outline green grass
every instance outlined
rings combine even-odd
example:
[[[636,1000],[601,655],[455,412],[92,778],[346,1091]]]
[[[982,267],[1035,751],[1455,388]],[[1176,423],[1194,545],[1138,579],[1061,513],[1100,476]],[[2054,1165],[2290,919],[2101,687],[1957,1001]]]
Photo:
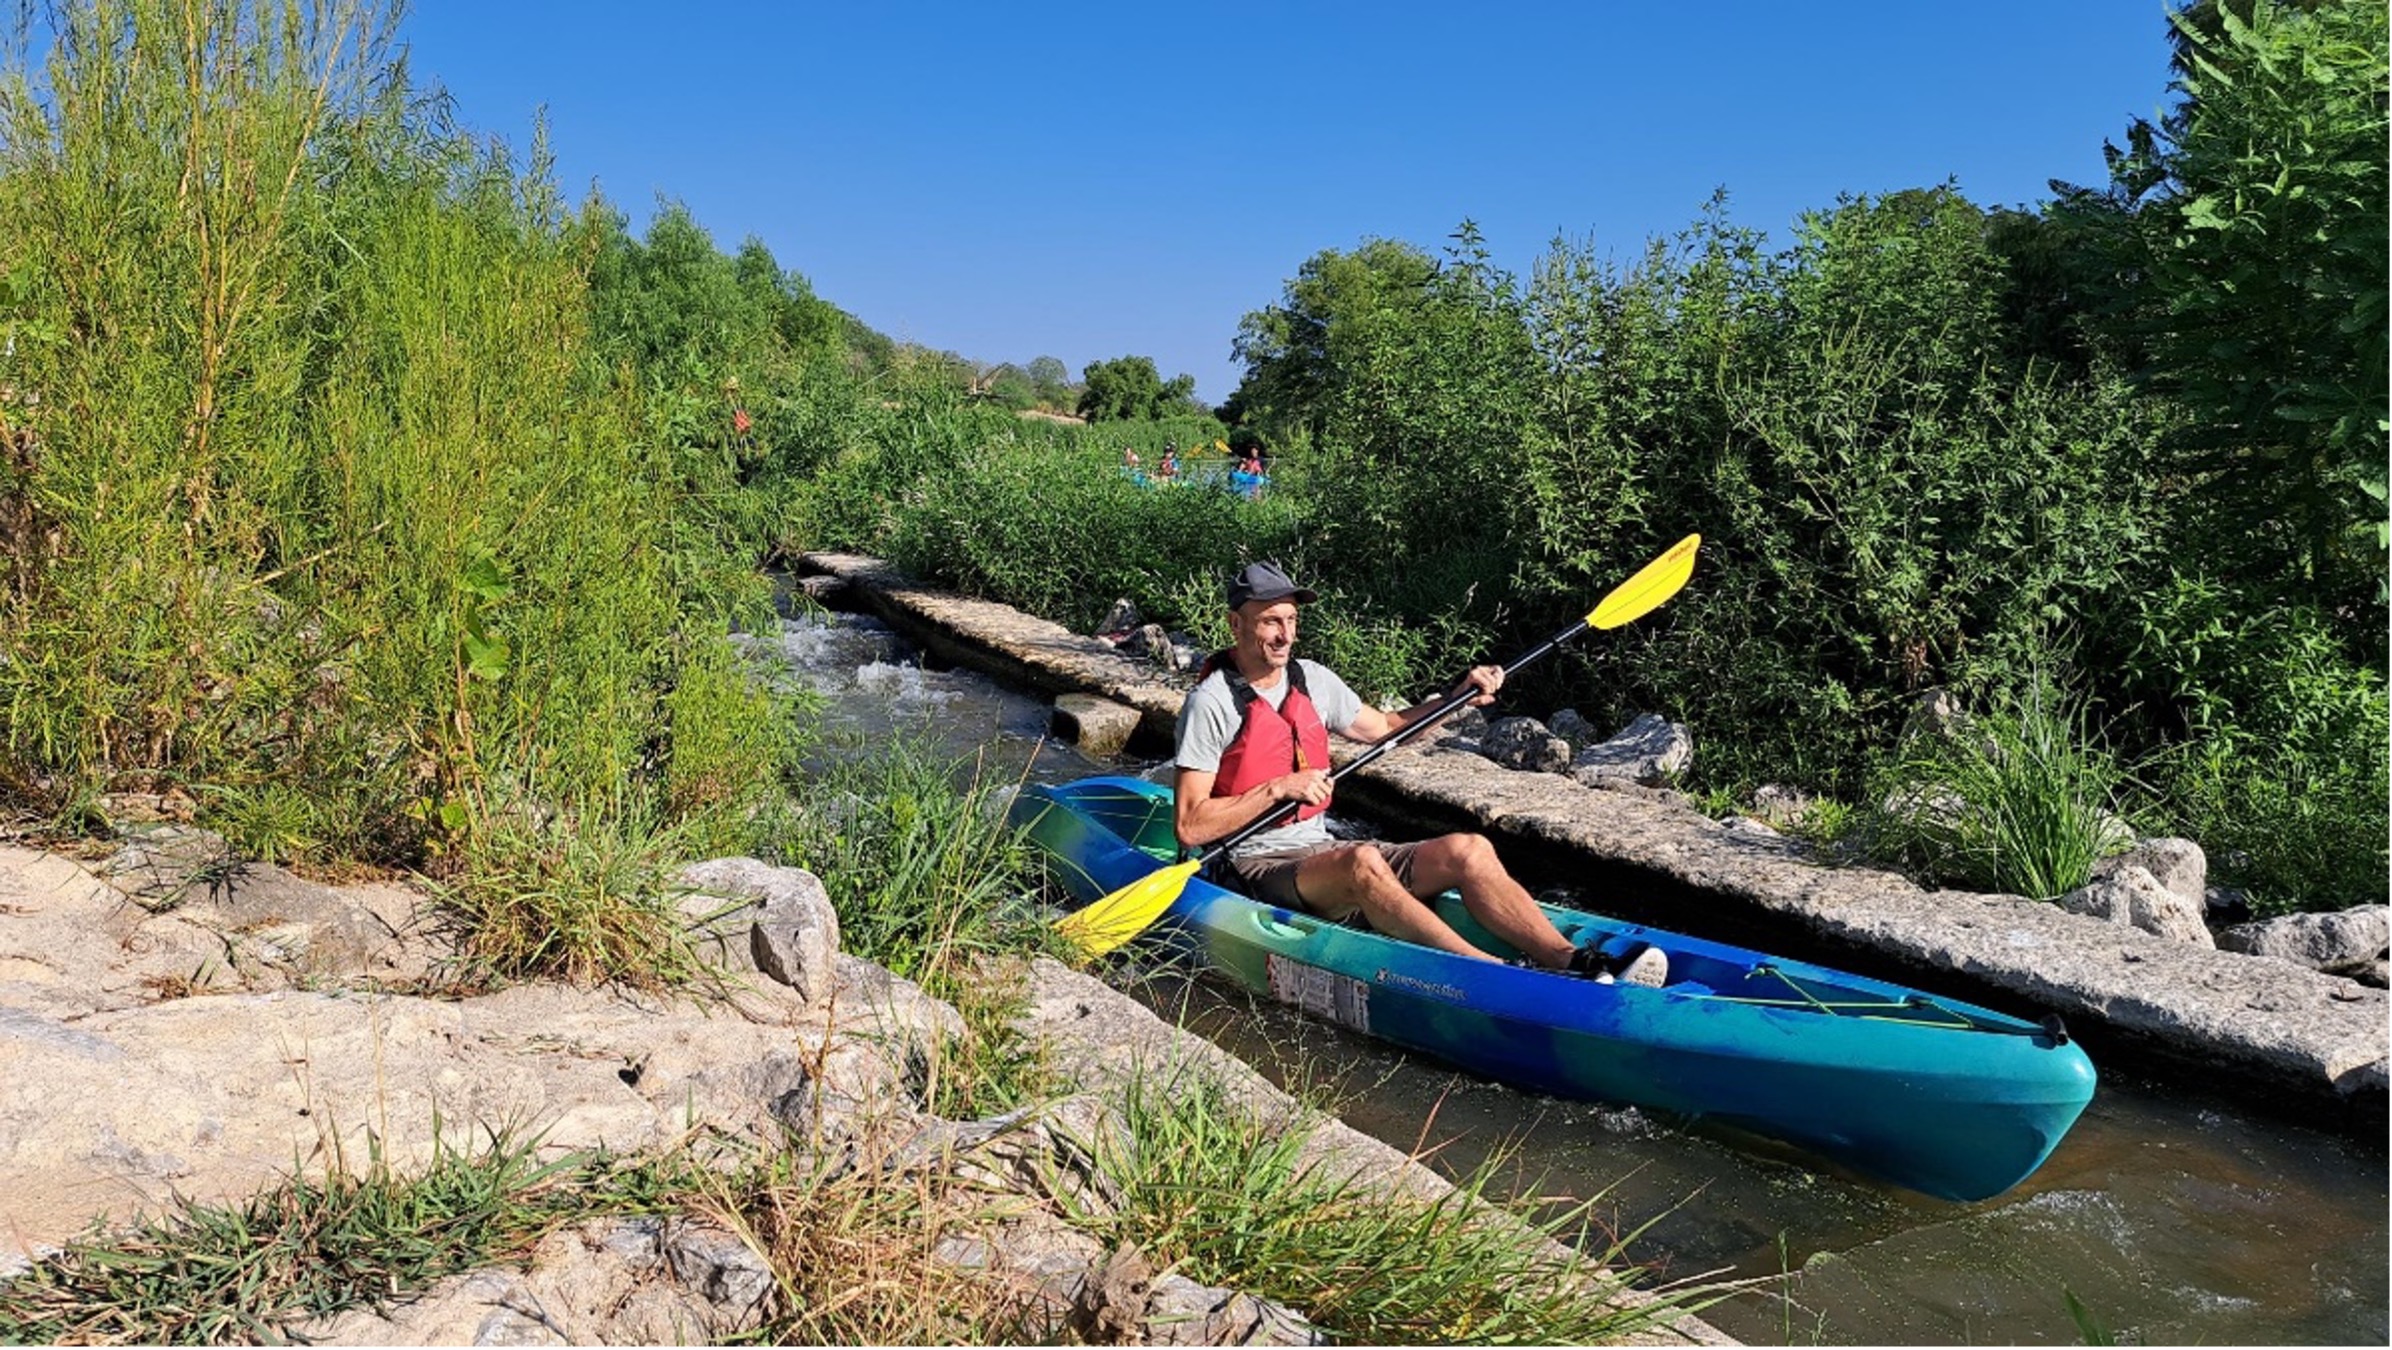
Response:
[[[2132,832],[2120,817],[2134,777],[2099,741],[2083,708],[2040,680],[2033,688],[1959,724],[1950,735],[1919,736],[1879,777],[1873,789],[1876,805],[1872,848],[1939,881],[2034,898],[2052,899],[2086,883],[2097,860],[2132,844]]]
[[[1439,1199],[1418,1199],[1304,1160],[1302,1144],[1316,1117],[1277,1124],[1257,1120],[1197,1073],[1133,1080],[1122,1096],[1123,1131],[1091,1144],[1098,1164],[1118,1192],[1118,1208],[1074,1216],[1108,1242],[1135,1244],[1159,1267],[1171,1263],[1191,1278],[1286,1303],[1341,1340],[1374,1343],[1608,1344],[1651,1329],[1720,1295],[1712,1290],[1675,1286],[1634,1307],[1617,1297],[1637,1279],[1620,1242],[1599,1242],[1591,1256],[1570,1245],[1590,1232],[1591,1199],[1531,1224],[1484,1205],[1501,1160],[1480,1168]],[[1572,1253],[1562,1257],[1543,1247],[1542,1238],[1559,1242]]]
[[[644,831],[617,818],[537,820],[521,814],[483,826],[453,875],[434,884],[434,895],[454,931],[461,976],[471,985],[549,978],[584,987],[609,982],[646,990],[702,986],[710,974],[674,901],[681,891],[671,874],[687,851],[678,833]]]
[[[959,768],[914,742],[899,739],[871,759],[841,762],[803,781],[791,817],[775,845],[778,862],[807,869],[822,879],[839,917],[843,950],[933,988],[954,964],[988,954],[1057,951],[1034,899],[1040,881],[1035,854],[1004,818],[996,785],[972,778],[958,785]]]
[[[0,1341],[15,1344],[249,1344],[285,1342],[296,1324],[359,1307],[381,1307],[454,1274],[519,1256],[556,1227],[604,1208],[606,1164],[589,1154],[540,1163],[534,1139],[501,1134],[484,1151],[468,1155],[443,1148],[420,1176],[399,1177],[377,1156],[362,1175],[290,1180],[232,1206],[184,1202],[175,1212],[120,1233],[94,1232],[0,1285]]]

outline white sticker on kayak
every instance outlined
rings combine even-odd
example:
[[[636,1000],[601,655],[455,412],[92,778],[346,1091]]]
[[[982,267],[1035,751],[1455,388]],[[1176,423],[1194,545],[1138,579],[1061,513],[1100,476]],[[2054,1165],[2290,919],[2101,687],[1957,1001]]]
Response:
[[[1271,953],[1266,953],[1266,964],[1271,993],[1276,999],[1359,1032],[1369,1033],[1368,984]]]

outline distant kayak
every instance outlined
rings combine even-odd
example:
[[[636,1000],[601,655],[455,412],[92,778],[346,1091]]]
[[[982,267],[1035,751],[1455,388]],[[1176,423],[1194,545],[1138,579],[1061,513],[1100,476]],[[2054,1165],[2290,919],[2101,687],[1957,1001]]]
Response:
[[[1144,488],[1181,487],[1199,487],[1226,490],[1249,500],[1258,500],[1271,481],[1267,474],[1251,474],[1233,469],[1226,471],[1214,466],[1198,468],[1182,467],[1175,475],[1165,476],[1126,465],[1119,469],[1121,476]]]
[[[1637,1105],[1716,1120],[1801,1146],[1854,1169],[1939,1198],[1976,1201],[2004,1192],[2040,1167],[2091,1099],[2095,1068],[2054,1020],[2043,1024],[1822,967],[1549,905],[1543,908],[1566,938],[1621,954],[1646,943],[1668,954],[1669,982],[1655,989],[1461,957],[1250,900],[1197,877],[1166,913],[1153,935],[1243,986],[1341,1025],[1532,1092]],[[1023,789],[1011,810],[1082,904],[1118,889],[1177,858],[1170,788],[1127,777],[1100,777]],[[1446,920],[1483,951],[1507,952],[1448,895],[1437,904]]]

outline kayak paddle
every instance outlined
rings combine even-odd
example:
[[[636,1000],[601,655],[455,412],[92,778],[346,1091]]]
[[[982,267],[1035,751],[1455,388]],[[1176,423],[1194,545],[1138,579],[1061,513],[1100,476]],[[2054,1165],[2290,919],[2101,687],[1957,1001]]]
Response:
[[[1127,942],[1153,924],[1181,894],[1188,881],[1207,864],[1258,833],[1277,826],[1302,808],[1303,802],[1286,801],[1191,859],[1160,869],[1057,920],[1057,931],[1088,956],[1102,955]],[[1503,668],[1507,678],[1587,630],[1617,628],[1646,615],[1674,596],[1689,581],[1700,542],[1700,534],[1690,534],[1605,596],[1595,609]],[[1441,722],[1477,696],[1476,688],[1464,688],[1424,717],[1365,750],[1329,775],[1332,783]]]

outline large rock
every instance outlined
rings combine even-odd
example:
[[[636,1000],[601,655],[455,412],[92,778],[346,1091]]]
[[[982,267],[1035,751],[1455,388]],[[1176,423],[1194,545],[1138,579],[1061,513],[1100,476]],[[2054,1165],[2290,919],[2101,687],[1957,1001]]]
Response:
[[[1694,749],[1688,728],[1649,713],[1640,715],[1618,734],[1601,743],[1580,749],[1568,766],[1571,777],[1593,786],[1597,780],[1625,781],[1646,786],[1663,786],[1690,767]]]
[[[683,870],[682,879],[703,894],[753,902],[750,933],[750,952],[755,970],[797,991],[811,1005],[828,996],[836,976],[833,962],[840,946],[837,915],[820,880],[802,869],[774,867],[752,858],[723,858],[690,865]]]
[[[1116,641],[1145,625],[1145,619],[1133,601],[1123,596],[1115,601],[1095,630],[1097,635],[1113,637]]]
[[[520,1269],[492,1268],[451,1277],[414,1296],[380,1309],[360,1308],[292,1328],[301,1343],[338,1346],[547,1345],[631,1345],[719,1343],[757,1325],[753,1308],[734,1309],[684,1278],[662,1252],[666,1223],[654,1218],[596,1221],[552,1234],[537,1244]]]
[[[2108,877],[2127,867],[2141,867],[2170,892],[2185,898],[2207,911],[2206,858],[2199,845],[2190,839],[2163,837],[2140,840],[2129,851],[2096,862],[2091,874],[2095,880]]]
[[[1603,739],[1593,723],[1572,708],[1564,708],[1556,711],[1547,724],[1552,734],[1568,742],[1573,754],[1579,747],[1595,743]]]
[[[1082,693],[1066,693],[1055,698],[1051,722],[1053,731],[1093,758],[1109,758],[1120,753],[1137,730],[1141,719],[1138,710],[1098,696]]]
[[[233,992],[202,994],[193,970],[223,958],[226,936],[193,921],[205,902],[153,915],[70,860],[0,847],[0,1126],[0,1254],[67,1238],[99,1216],[119,1219],[180,1197],[212,1202],[244,1196],[286,1175],[295,1159],[382,1158],[402,1173],[422,1167],[438,1146],[480,1148],[490,1129],[538,1130],[541,1154],[602,1147],[620,1153],[679,1143],[695,1131],[777,1144],[787,1132],[772,1108],[798,1092],[832,1114],[904,1098],[907,1069],[961,1029],[956,1011],[882,970],[834,956],[823,962],[836,1007],[809,1007],[795,990],[770,981],[740,993],[734,1016],[717,1004],[532,984],[466,999],[390,995],[334,979],[298,987],[225,975]],[[698,873],[737,891],[746,879],[787,901],[797,874],[741,859]],[[364,888],[375,904],[404,888]]]
[[[2213,948],[2217,945],[2202,919],[2206,908],[2197,890],[2190,898],[2166,887],[2146,868],[2128,863],[2057,899],[2063,910],[2133,927],[2172,941]]]
[[[2331,913],[2301,913],[2230,927],[2219,934],[2217,945],[2225,950],[2284,959],[2312,969],[2331,971],[2352,970],[2384,957],[2392,933],[2392,910],[2383,905],[2366,905]]]
[[[1532,717],[1514,716],[1494,719],[1479,739],[1480,753],[1508,768],[1541,772],[1562,772],[1570,767],[1570,745]]]

